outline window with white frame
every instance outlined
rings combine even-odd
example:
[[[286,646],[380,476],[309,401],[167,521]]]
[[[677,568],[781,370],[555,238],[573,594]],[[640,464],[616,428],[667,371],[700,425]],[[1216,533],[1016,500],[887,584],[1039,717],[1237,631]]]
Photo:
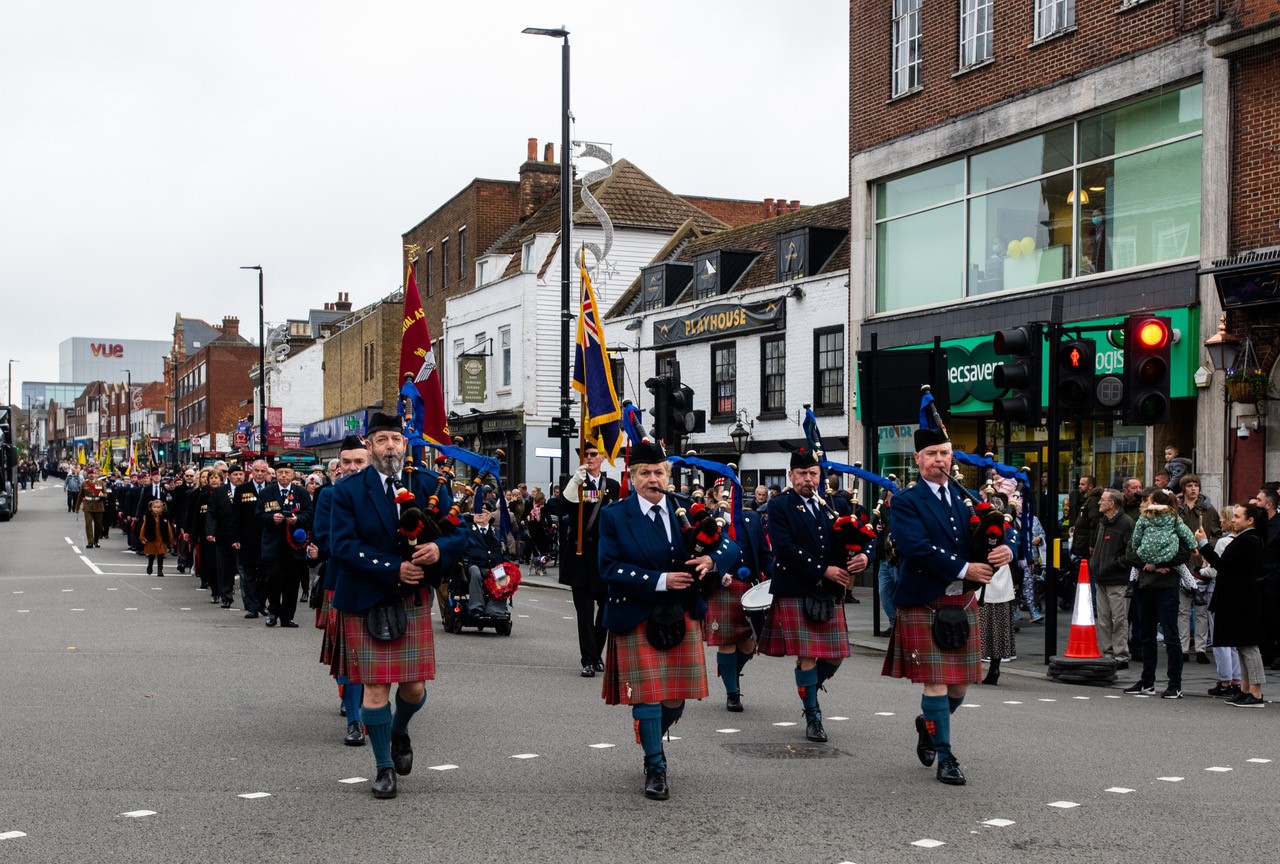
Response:
[[[1034,38],[1038,41],[1074,26],[1075,22],[1075,0],[1036,0],[1035,7],[1035,31]]]
[[[992,56],[992,14],[993,0],[960,0],[959,65],[961,69],[989,60]]]
[[[455,339],[453,343],[453,356],[455,368],[455,381],[460,382],[462,375],[462,365],[463,360],[462,356],[465,349],[463,339]],[[460,386],[456,385],[453,400],[455,402],[461,402],[462,399]]]
[[[920,87],[921,57],[921,34],[922,0],[893,0],[892,43],[892,96],[899,96]]]
[[[501,367],[501,386],[506,387],[511,387],[511,327],[502,327],[500,331]]]
[[[532,272],[534,269],[534,246],[535,238],[531,238],[522,243],[521,260],[521,272]]]

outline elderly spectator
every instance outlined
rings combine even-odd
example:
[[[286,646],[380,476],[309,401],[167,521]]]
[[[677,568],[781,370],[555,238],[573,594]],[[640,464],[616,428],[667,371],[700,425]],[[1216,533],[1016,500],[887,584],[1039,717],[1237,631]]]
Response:
[[[1266,513],[1255,504],[1246,504],[1236,508],[1231,521],[1235,538],[1219,557],[1202,527],[1196,534],[1202,556],[1217,569],[1217,579],[1212,606],[1216,621],[1215,644],[1237,647],[1241,665],[1241,692],[1228,703],[1238,707],[1265,707],[1261,689],[1265,676],[1258,641],[1261,636],[1261,620],[1258,583],[1256,577],[1264,550],[1264,543],[1257,529],[1266,519]]]
[[[1106,489],[1102,493],[1099,503],[1100,520],[1093,544],[1093,554],[1090,559],[1090,576],[1096,588],[1097,630],[1099,645],[1104,655],[1113,657],[1121,670],[1129,668],[1129,600],[1126,593],[1129,578],[1130,564],[1125,554],[1134,528],[1134,521],[1123,511],[1123,495],[1115,489]]]

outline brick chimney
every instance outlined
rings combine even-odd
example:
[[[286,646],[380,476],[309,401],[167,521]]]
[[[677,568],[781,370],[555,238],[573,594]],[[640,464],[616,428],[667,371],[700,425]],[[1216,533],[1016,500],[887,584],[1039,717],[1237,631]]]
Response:
[[[351,311],[351,304],[349,300],[349,294],[346,292],[339,292],[337,301],[332,304],[332,309],[336,311],[347,312]]]
[[[772,217],[777,215],[774,199],[772,198],[765,198],[763,201],[766,217]]]
[[[538,141],[535,137],[528,139],[527,161],[519,168],[519,218],[523,222],[554,196],[558,188],[559,182],[560,167],[554,160],[554,145],[547,143],[543,162],[536,161]]]
[[[223,316],[222,332],[224,336],[230,336],[234,337],[239,335],[239,319],[235,316]]]

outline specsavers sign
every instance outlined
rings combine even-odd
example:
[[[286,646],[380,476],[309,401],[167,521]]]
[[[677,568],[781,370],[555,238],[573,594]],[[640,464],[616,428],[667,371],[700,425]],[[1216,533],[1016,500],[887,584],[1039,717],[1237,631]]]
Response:
[[[947,374],[950,388],[951,414],[989,413],[993,401],[1004,393],[994,385],[994,369],[1007,359],[995,353],[992,335],[942,342],[947,354]],[[1181,334],[1171,350],[1171,396],[1175,398],[1195,396],[1193,377],[1196,366],[1196,347],[1199,343],[1198,309],[1161,310],[1154,313],[1170,318],[1174,329]],[[1124,362],[1123,350],[1111,344],[1105,331],[1081,334],[1096,343],[1096,373],[1101,374],[1122,373]],[[1078,322],[1075,326],[1115,325],[1122,329],[1124,317]],[[1048,355],[1042,366],[1042,393],[1048,394]],[[929,345],[912,345],[903,348],[923,348]]]

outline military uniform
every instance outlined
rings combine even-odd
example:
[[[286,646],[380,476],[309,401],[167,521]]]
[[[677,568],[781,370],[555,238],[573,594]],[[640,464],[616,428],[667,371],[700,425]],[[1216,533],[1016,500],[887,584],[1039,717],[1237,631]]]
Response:
[[[603,617],[607,589],[599,571],[599,520],[602,509],[620,497],[620,484],[600,473],[596,478],[588,476],[579,488],[575,478],[571,478],[561,496],[559,571],[558,582],[570,586],[574,604],[583,677],[592,677],[602,666],[606,634]],[[579,521],[582,527],[582,555],[577,554]]]
[[[85,480],[78,491],[76,507],[83,512],[85,522],[86,548],[97,548],[100,540],[106,536],[104,523],[106,498],[107,494],[105,480]]]

